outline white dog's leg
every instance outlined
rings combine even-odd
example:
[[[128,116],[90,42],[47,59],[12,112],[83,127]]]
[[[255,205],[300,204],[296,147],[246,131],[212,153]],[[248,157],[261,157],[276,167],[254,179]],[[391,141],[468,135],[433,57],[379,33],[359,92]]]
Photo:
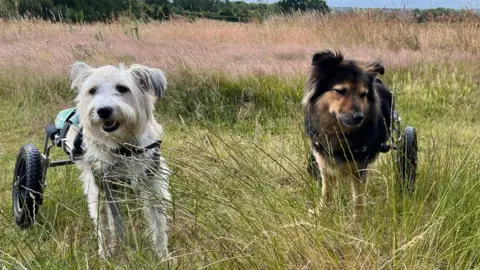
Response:
[[[167,208],[166,205],[168,202],[170,196],[167,189],[161,186],[162,184],[152,180],[153,189],[148,191],[142,191],[141,197],[143,198],[144,202],[144,214],[149,224],[150,229],[152,233],[154,243],[157,255],[162,258],[166,257],[168,254],[168,241],[167,232],[168,228],[166,212]]]
[[[108,250],[108,254],[112,254],[115,251],[116,243],[117,245],[115,221],[110,208],[109,204],[106,201],[102,203],[102,206],[104,210],[108,225],[108,235],[104,238],[106,238]]]
[[[110,234],[115,233],[113,223],[109,220],[114,220],[107,215],[112,215],[108,208],[108,204],[105,202],[100,202],[100,190],[95,181],[92,171],[89,169],[84,169],[81,175],[81,179],[83,183],[83,191],[87,198],[89,214],[94,224],[95,230],[97,231],[98,245],[98,253],[100,257],[104,258],[111,252],[108,250],[107,254],[105,253],[104,246],[106,245],[108,249],[112,248],[112,244],[105,241],[104,233],[106,233],[106,228],[109,228]],[[112,239],[111,234],[110,237],[107,236],[108,239]]]
[[[122,244],[124,240],[124,230],[119,200],[120,196],[120,192],[113,187],[109,181],[113,180],[111,180],[103,179],[107,182],[102,182],[103,192],[105,192],[106,200],[102,204],[103,208],[105,209],[105,213],[108,220],[108,224],[109,234],[107,239],[108,243],[109,250],[113,253],[118,240]],[[119,240],[115,237],[118,236]]]
[[[99,214],[100,208],[99,199],[99,194],[100,190],[96,184],[93,174],[91,170],[85,167],[81,175],[81,179],[83,183],[83,191],[87,199],[89,214],[94,224],[95,230],[97,231],[98,245],[98,252],[100,257],[104,257],[103,240],[102,229],[103,225],[99,221]]]

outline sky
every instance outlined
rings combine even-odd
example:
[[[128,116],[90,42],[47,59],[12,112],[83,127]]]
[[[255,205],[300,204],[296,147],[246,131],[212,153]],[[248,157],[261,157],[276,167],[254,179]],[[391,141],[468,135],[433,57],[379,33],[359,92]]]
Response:
[[[327,5],[334,7],[352,7],[350,6],[359,7],[388,8],[402,8],[405,6],[408,8],[434,8],[438,7],[451,8],[473,8],[477,9],[480,8],[480,0],[327,0]],[[272,3],[277,1],[274,0],[262,0],[263,2],[267,2]],[[258,0],[246,0],[246,2],[258,2]]]

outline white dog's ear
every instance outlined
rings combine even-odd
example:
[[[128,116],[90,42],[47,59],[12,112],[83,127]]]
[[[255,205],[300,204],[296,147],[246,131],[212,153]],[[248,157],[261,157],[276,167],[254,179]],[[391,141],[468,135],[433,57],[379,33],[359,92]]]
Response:
[[[70,79],[71,83],[71,87],[72,89],[76,88],[80,90],[81,86],[89,75],[92,69],[90,66],[82,62],[77,62],[71,66]]]
[[[163,72],[161,70],[154,68],[149,68],[142,65],[134,64],[129,69],[133,75],[137,83],[142,90],[152,93],[159,98],[164,96],[167,85],[166,79]]]

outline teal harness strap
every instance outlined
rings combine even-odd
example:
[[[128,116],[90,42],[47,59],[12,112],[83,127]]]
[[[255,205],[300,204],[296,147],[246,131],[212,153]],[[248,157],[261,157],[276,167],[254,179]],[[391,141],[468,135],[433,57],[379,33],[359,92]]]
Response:
[[[79,132],[74,139],[72,152],[79,156],[83,154],[82,144],[83,138],[82,131],[82,127],[80,123],[80,116],[77,108],[70,108],[61,111],[57,115],[55,122],[55,128],[60,130],[60,138],[64,139],[69,131],[71,125],[75,126]]]

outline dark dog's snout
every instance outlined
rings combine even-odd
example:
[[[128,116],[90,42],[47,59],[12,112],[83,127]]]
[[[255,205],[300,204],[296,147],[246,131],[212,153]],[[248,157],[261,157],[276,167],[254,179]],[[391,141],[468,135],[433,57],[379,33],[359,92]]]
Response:
[[[99,108],[97,111],[98,116],[103,119],[107,119],[112,115],[113,111],[114,110],[110,107],[101,107],[103,108]]]
[[[352,119],[353,117],[353,120],[354,124],[358,125],[359,124],[364,120],[364,114],[362,113],[354,113]]]

